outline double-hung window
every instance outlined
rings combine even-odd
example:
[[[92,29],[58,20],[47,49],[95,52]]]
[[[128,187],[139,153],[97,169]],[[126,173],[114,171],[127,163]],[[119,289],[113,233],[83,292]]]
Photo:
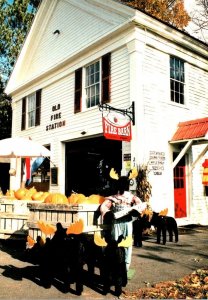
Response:
[[[38,91],[27,96],[22,99],[22,111],[21,126],[21,130],[25,130],[25,129],[40,125],[41,104],[41,90],[38,90]]]
[[[171,101],[180,104],[184,104],[185,102],[185,76],[184,65],[184,61],[176,57],[171,56],[170,59],[170,77]]]
[[[98,61],[86,67],[86,83],[85,87],[86,101],[86,108],[89,108],[95,106],[99,104],[100,92],[100,61]]]
[[[29,95],[28,98],[28,127],[32,127],[35,126],[35,120],[36,104],[36,96],[34,92],[33,94]]]
[[[98,60],[86,66],[75,71],[75,85],[74,108],[74,112],[76,113],[98,105],[99,104],[110,102],[110,96],[111,62],[111,57],[110,52],[102,57]]]

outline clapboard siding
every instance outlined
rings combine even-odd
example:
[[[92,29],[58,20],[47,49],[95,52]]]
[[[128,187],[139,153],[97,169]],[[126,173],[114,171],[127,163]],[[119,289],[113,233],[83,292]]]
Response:
[[[207,224],[208,208],[207,201],[207,197],[205,196],[204,187],[202,184],[202,179],[203,171],[202,162],[203,164],[205,158],[202,158],[192,171],[192,181],[193,183],[191,191],[191,195],[189,195],[192,199],[192,204],[190,210],[191,219],[192,219],[194,223],[205,224]],[[204,145],[198,145],[193,147],[193,152],[192,150],[193,157],[193,161],[195,160],[200,153],[204,147]],[[206,158],[208,158],[207,154],[206,153]]]
[[[190,108],[194,111],[194,110],[198,113],[204,114],[206,117],[208,113],[207,98],[208,100],[208,88],[207,90],[208,82],[208,77],[206,72],[195,67],[195,66],[189,65],[188,80],[189,101]]]
[[[169,69],[167,68],[168,64],[168,56],[165,54],[157,50],[147,46],[144,58],[143,71],[144,81],[143,79],[144,107],[145,119],[145,123],[152,135],[161,136],[161,128],[164,128],[165,117],[167,112],[168,95],[169,85],[168,79],[167,81]]]
[[[46,38],[42,39],[39,44],[35,54],[32,59],[28,73],[33,75],[41,73],[58,63],[68,58],[73,54],[85,47],[109,31],[116,25],[125,19],[121,17],[117,16],[109,22],[104,19],[106,13],[103,9],[101,14],[98,8],[96,15],[72,5],[66,1],[59,1],[53,15],[48,24],[44,34],[45,34]],[[56,29],[60,30],[60,35],[54,35],[53,33]],[[69,19],[70,21],[70,27],[69,24]]]
[[[130,105],[129,100],[129,60],[128,51],[126,47],[124,47],[112,53],[112,57],[111,76],[111,104],[116,107],[125,108],[129,106]]]

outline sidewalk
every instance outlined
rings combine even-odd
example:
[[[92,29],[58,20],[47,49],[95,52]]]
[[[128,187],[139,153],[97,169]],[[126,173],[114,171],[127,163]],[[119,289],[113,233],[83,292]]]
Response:
[[[179,228],[179,243],[173,243],[167,242],[166,245],[156,244],[155,236],[149,237],[143,242],[143,248],[134,248],[131,268],[136,270],[135,274],[131,280],[130,280],[127,289],[134,290],[141,287],[148,287],[154,284],[163,281],[174,280],[189,274],[196,269],[208,266],[208,226],[186,226]]]
[[[178,279],[193,272],[194,270],[208,266],[208,226],[189,226],[179,228],[179,243],[173,243],[167,242],[166,246],[156,244],[156,240],[154,235],[146,237],[143,243],[143,247],[139,248],[133,247],[132,262],[130,271],[131,279],[129,279],[128,284],[123,290],[134,291],[142,287],[149,287],[155,283],[165,281]],[[0,299],[93,299],[116,299],[112,292],[105,297],[101,293],[100,287],[85,285],[82,296],[75,296],[73,292],[64,293],[60,282],[54,282],[51,288],[47,289],[39,285],[39,281],[36,275],[37,267],[28,263],[23,261],[22,249],[14,249],[14,246],[6,247],[4,242],[0,241],[0,268],[1,280]]]

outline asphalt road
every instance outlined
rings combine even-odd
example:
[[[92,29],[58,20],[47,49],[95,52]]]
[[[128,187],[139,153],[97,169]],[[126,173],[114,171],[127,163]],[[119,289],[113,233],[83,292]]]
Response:
[[[208,266],[208,226],[181,227],[179,231],[179,243],[173,243],[167,242],[166,246],[156,244],[155,234],[145,237],[142,248],[133,247],[131,271],[131,278],[124,290],[134,291],[142,287],[149,287],[155,283],[163,281],[178,279],[189,274],[194,270]],[[53,285],[48,290],[40,285],[38,274],[38,267],[31,264],[25,261],[25,257],[22,245],[12,243],[0,240],[0,299],[112,299],[116,298],[113,294],[114,288],[112,287],[111,293],[106,296],[102,295],[99,284],[95,285],[89,282],[84,285],[84,290],[81,296],[75,295],[73,284],[71,291],[66,293],[64,292],[62,282],[58,281],[54,281]]]

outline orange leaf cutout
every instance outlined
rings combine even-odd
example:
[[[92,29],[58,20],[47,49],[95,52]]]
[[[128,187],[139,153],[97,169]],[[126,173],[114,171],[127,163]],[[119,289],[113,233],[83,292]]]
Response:
[[[168,212],[168,208],[165,209],[161,211],[160,210],[159,216],[166,216]]]
[[[27,241],[29,246],[33,247],[35,243],[35,240],[31,237],[28,235],[27,237]]]
[[[130,176],[129,174],[129,179],[132,179],[137,177],[138,176],[138,172],[136,167],[134,167],[131,171]]]
[[[94,243],[98,246],[104,247],[108,245],[107,244],[104,237],[103,239],[100,234],[101,233],[96,232],[95,234],[94,232]],[[124,239],[122,239],[122,240],[118,245],[118,247],[128,247],[132,246],[133,242],[133,240],[132,236],[128,236]]]
[[[128,236],[124,239],[122,239],[122,241],[117,245],[120,247],[131,247],[133,243],[133,239],[132,236]]]
[[[56,230],[55,226],[54,226],[50,224],[48,224],[42,221],[38,221],[37,223],[40,229],[43,233],[47,235],[54,234]]]
[[[114,169],[115,168],[111,168],[110,173],[110,177],[113,179],[118,180],[119,178],[119,176]]]
[[[84,221],[81,219],[71,224],[67,229],[66,233],[69,234],[81,234],[83,232],[84,226]]]
[[[98,246],[103,247],[107,246],[107,244],[104,238],[101,237],[100,233],[96,232],[94,234],[94,243]]]

